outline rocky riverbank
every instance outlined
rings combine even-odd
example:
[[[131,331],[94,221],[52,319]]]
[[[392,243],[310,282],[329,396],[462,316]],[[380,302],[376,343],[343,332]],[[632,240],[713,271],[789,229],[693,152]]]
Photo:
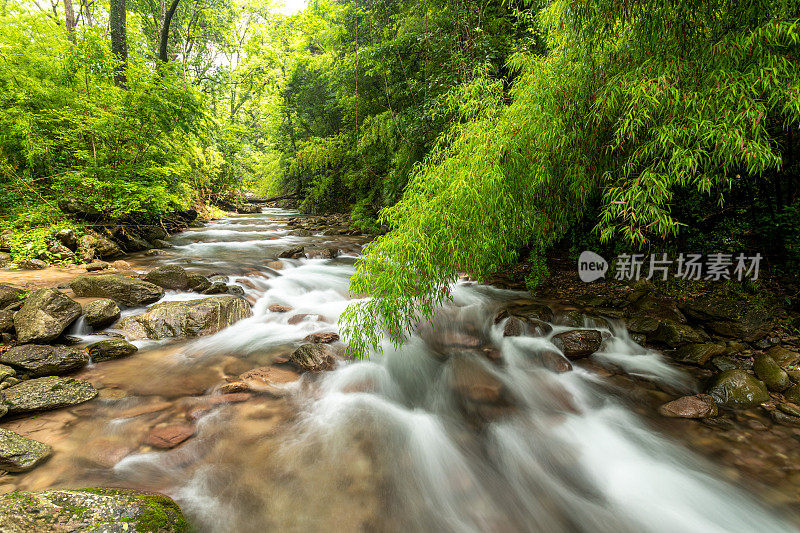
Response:
[[[231,446],[262,450],[264,438],[280,449],[281,436],[297,418],[296,391],[313,387],[345,358],[345,348],[332,328],[321,327],[275,349],[233,348],[211,365],[164,371],[170,357],[180,353],[181,341],[217,333],[257,313],[288,326],[323,324],[328,320],[280,299],[265,298],[253,309],[264,276],[276,280],[295,269],[303,258],[329,259],[358,250],[357,232],[343,216],[317,217],[294,216],[281,221],[287,244],[262,258],[263,267],[242,266],[240,275],[220,276],[172,262],[144,269],[131,257],[90,272],[78,267],[0,273],[0,299],[0,323],[3,337],[0,352],[0,386],[5,414],[0,420],[0,468],[10,473],[0,479],[0,492],[59,487],[74,462],[88,471],[105,472],[130,457],[176,452],[172,459],[183,465],[207,456],[224,463],[230,461]],[[527,354],[549,372],[589,371],[653,425],[724,467],[722,477],[763,487],[769,501],[791,508],[800,493],[800,454],[793,443],[800,440],[797,339],[790,328],[794,316],[788,310],[740,295],[709,291],[679,298],[650,283],[626,284],[607,281],[587,285],[577,281],[572,265],[564,263],[538,297],[509,300],[490,312],[487,324],[444,313],[433,328],[421,328],[418,334],[433,355],[426,371],[441,378],[460,415],[478,435],[492,422],[515,416],[523,402],[503,378],[504,361],[495,336],[541,340],[543,345]],[[638,369],[601,357],[611,343],[628,334],[642,346],[664,353],[669,364],[695,378],[696,389],[660,382]],[[203,425],[224,409],[240,433],[232,440],[203,439],[202,433],[230,431]],[[550,386],[540,392],[552,404],[553,416],[578,409],[567,391]],[[159,491],[171,487],[168,472],[145,472],[135,487]],[[86,344],[69,335],[78,322],[107,338]],[[372,392],[380,384],[366,376],[346,385],[345,393]],[[92,420],[124,421],[124,430],[91,432]],[[512,271],[495,283],[519,289]],[[186,235],[186,247],[213,246]],[[370,486],[379,482],[366,471],[359,483]],[[232,246],[251,247],[250,240]]]

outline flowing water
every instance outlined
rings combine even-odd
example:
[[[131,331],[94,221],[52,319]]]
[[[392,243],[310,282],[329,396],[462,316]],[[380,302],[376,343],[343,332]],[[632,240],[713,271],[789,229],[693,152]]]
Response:
[[[332,372],[299,378],[281,359],[312,333],[336,331],[338,318],[350,301],[346,290],[361,240],[355,237],[291,236],[285,218],[293,212],[266,209],[264,214],[232,217],[177,235],[166,255],[131,259],[140,271],[169,262],[240,285],[253,305],[253,316],[209,337],[191,341],[150,341],[137,343],[141,351],[128,359],[92,365],[80,374],[102,388],[99,399],[79,407],[12,422],[5,426],[52,443],[57,453],[47,465],[8,482],[4,488],[36,489],[58,486],[122,486],[163,491],[176,499],[200,532],[309,531],[665,531],[795,531],[796,526],[743,489],[722,480],[714,466],[653,429],[593,366],[575,366],[574,371],[557,374],[542,367],[536,355],[554,347],[546,338],[502,336],[504,321],[494,324],[497,311],[509,303],[519,304],[527,295],[464,282],[455,286],[453,302],[404,346],[396,350],[388,343],[368,361],[342,363]],[[607,341],[594,360],[674,391],[693,391],[695,383],[656,354],[637,346],[618,325],[601,323]],[[266,366],[284,394],[219,394],[218,386],[247,370]],[[196,435],[177,448],[163,451],[149,447],[145,437],[153,427],[188,426]],[[280,250],[299,245],[340,249],[337,259],[274,260]],[[89,341],[98,338],[79,323],[73,331]],[[288,314],[269,311],[273,303],[292,307]],[[169,291],[168,299],[190,299],[198,296]],[[502,398],[490,397],[500,384]],[[570,329],[556,324],[554,332]]]

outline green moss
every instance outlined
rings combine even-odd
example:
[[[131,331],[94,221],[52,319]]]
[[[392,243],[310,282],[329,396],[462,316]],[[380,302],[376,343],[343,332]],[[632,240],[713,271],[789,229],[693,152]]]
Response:
[[[177,532],[187,532],[191,529],[180,508],[172,499],[161,494],[132,491],[109,488],[86,488],[79,491],[100,495],[132,497],[145,503],[146,509],[127,521],[136,521],[136,531],[144,533],[157,532],[168,527]]]

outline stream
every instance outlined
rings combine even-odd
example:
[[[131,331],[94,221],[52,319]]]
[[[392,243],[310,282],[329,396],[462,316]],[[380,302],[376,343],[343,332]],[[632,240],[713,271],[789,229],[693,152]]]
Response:
[[[7,427],[33,438],[44,434],[56,451],[46,466],[15,477],[13,489],[30,490],[55,487],[114,486],[161,491],[175,498],[199,532],[321,531],[597,532],[656,531],[670,532],[797,531],[796,520],[769,507],[758,493],[726,481],[714,464],[652,427],[593,367],[577,364],[571,372],[555,373],[544,368],[535,354],[555,347],[544,337],[503,337],[504,321],[494,322],[498,311],[508,304],[523,305],[530,296],[462,280],[455,286],[453,302],[399,350],[388,343],[367,361],[341,363],[333,372],[300,376],[284,359],[310,334],[337,331],[337,319],[349,303],[348,282],[363,239],[355,236],[293,236],[285,220],[297,212],[266,208],[262,214],[234,216],[171,237],[173,247],[156,256],[136,255],[127,260],[140,272],[171,262],[205,275],[224,276],[229,284],[240,285],[253,306],[253,315],[208,338],[136,342],[139,352],[125,359],[91,365],[77,375],[101,388],[99,399],[77,407],[10,422]],[[691,393],[697,387],[691,378],[665,362],[661,355],[636,345],[620,325],[609,322],[594,325],[607,337],[602,352],[591,357],[598,365],[609,365],[670,390]],[[251,393],[220,393],[219,387],[244,372],[264,366],[279,390]],[[196,434],[175,449],[157,450],[142,442],[152,427],[167,424],[191,427]],[[276,259],[281,250],[300,245],[338,248],[336,259]],[[88,342],[101,339],[78,324],[72,332]],[[196,299],[198,295],[167,290],[166,299]],[[502,385],[502,401],[483,401]],[[289,313],[268,310],[274,303],[293,308]],[[567,331],[555,316],[553,332]]]

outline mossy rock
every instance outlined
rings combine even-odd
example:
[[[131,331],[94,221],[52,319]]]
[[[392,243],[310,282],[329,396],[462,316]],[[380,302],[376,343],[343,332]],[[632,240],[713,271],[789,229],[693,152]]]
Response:
[[[765,354],[755,356],[753,369],[759,379],[763,381],[769,390],[780,392],[790,387],[792,383],[788,375],[778,364],[773,358]]]
[[[764,383],[752,375],[743,370],[728,370],[719,374],[707,391],[719,404],[729,408],[738,409],[746,409],[755,407],[769,400],[769,394]]]
[[[58,290],[51,288],[35,290],[27,296],[21,309],[14,314],[14,326],[20,343],[48,343],[56,339],[81,313],[81,306]]]
[[[88,345],[87,349],[89,356],[94,363],[98,362],[122,358],[129,356],[138,351],[138,348],[132,344],[122,339],[107,339]]]
[[[190,527],[179,507],[173,500],[161,494],[127,489],[94,488],[96,489],[52,490],[29,492],[14,492],[0,496],[0,531],[7,533],[27,533],[38,531],[61,533],[80,531],[110,532],[125,531],[148,533],[180,533],[189,531]]]
[[[3,391],[3,403],[8,409],[8,413],[12,415],[43,411],[76,405],[91,400],[98,394],[96,389],[87,381],[55,376],[50,376],[27,380],[8,388]]]

